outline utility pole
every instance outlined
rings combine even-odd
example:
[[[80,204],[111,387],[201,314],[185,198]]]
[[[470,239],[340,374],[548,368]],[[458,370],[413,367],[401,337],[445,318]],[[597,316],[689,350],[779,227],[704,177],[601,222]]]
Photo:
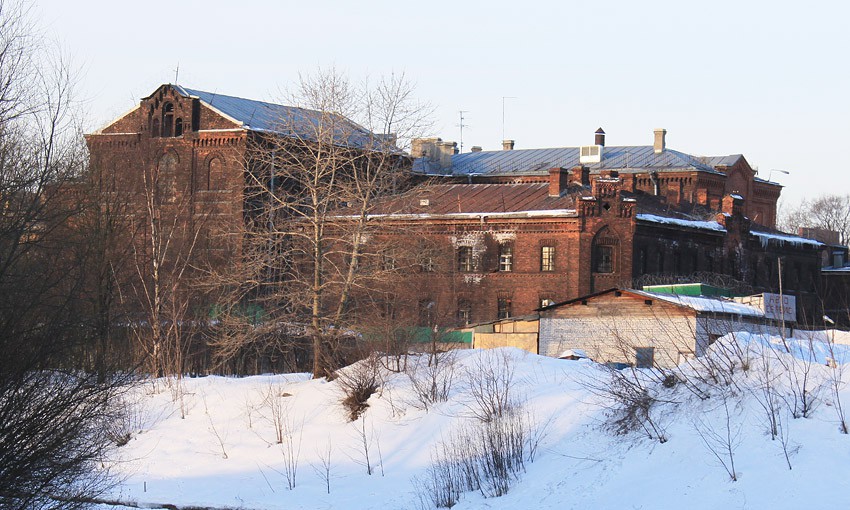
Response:
[[[518,97],[512,96],[502,96],[502,140],[505,140],[505,100],[508,99],[515,99]]]

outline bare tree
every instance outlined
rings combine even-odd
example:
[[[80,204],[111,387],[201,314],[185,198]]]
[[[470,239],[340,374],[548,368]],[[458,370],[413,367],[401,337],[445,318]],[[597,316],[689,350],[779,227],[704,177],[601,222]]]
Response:
[[[850,244],[850,195],[843,195],[826,194],[810,200],[805,198],[800,204],[784,211],[780,218],[780,228],[795,233],[799,227],[808,227],[834,231],[839,233],[839,242],[843,244]]]
[[[243,262],[224,278],[232,323],[239,334],[225,334],[215,341],[220,352],[227,357],[259,338],[267,338],[270,332],[277,336],[300,336],[310,339],[313,377],[329,376],[339,366],[344,344],[349,343],[359,321],[358,315],[382,275],[391,274],[398,269],[375,263],[378,256],[388,254],[378,246],[377,221],[371,216],[376,200],[404,188],[409,162],[397,142],[409,139],[421,125],[426,109],[412,99],[412,88],[402,76],[393,76],[372,86],[356,87],[335,71],[322,72],[302,78],[289,103],[296,105],[288,118],[279,118],[277,132],[254,136],[249,143],[247,197],[250,212],[243,238]],[[247,328],[239,313],[250,304],[260,305],[265,315],[262,324]]]
[[[62,57],[50,51],[37,37],[25,3],[0,1],[0,508],[80,508],[109,485],[108,472],[100,468],[100,460],[113,442],[103,430],[120,409],[112,403],[123,387],[124,378],[104,372],[101,376],[74,368],[82,339],[79,328],[81,291],[85,268],[74,255],[67,232],[76,210],[70,191],[85,167],[85,155],[71,107],[72,72]]]

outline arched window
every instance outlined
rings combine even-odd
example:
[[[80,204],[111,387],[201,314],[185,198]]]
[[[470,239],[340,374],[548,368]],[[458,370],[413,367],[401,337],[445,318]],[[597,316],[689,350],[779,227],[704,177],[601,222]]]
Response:
[[[183,132],[183,122],[181,118],[177,118],[175,122],[175,127],[174,136],[177,137],[182,136]]]
[[[157,174],[155,178],[156,191],[162,202],[174,202],[177,197],[177,166],[179,162],[176,155],[170,152],[161,156],[158,163]]]
[[[606,226],[598,232],[593,241],[591,256],[592,267],[592,271],[598,273],[612,273],[617,272],[616,250],[619,244],[619,240],[611,234]]]
[[[171,137],[173,132],[174,114],[174,108],[173,104],[169,102],[164,104],[162,111],[162,137]]]
[[[210,160],[208,165],[207,182],[207,190],[221,190],[227,188],[223,162],[217,157]]]

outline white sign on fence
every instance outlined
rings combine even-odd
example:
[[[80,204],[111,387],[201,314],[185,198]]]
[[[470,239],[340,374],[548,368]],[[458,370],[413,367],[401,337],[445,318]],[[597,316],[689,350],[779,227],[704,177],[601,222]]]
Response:
[[[796,301],[795,296],[783,295],[768,293],[764,293],[762,305],[766,317],[777,320],[784,320],[790,322],[796,322]]]

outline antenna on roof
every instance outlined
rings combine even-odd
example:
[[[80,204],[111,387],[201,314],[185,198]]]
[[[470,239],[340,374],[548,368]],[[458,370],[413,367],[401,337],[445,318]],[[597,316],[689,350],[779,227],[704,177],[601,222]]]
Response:
[[[178,84],[179,68],[179,63],[178,61],[175,71],[175,76],[174,83],[175,85]]]
[[[463,128],[465,127],[469,127],[468,125],[464,124],[464,113],[468,113],[469,111],[460,110],[459,112],[460,120],[459,126],[460,130],[460,153],[464,152],[463,151]]]
[[[502,140],[506,140],[505,133],[505,99],[515,99],[518,97],[512,96],[503,96],[502,99]]]

